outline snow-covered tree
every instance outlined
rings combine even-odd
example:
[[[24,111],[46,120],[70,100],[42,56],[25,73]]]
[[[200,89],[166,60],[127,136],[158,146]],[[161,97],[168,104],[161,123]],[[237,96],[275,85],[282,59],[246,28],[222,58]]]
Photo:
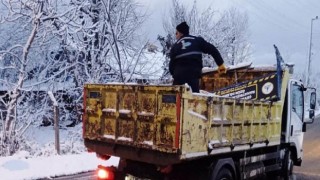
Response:
[[[72,20],[67,30],[68,31],[66,43],[75,53],[80,64],[74,72],[77,84],[82,84],[85,82],[104,82],[117,81],[126,82],[130,80],[134,74],[141,74],[138,68],[138,64],[142,64],[141,60],[146,49],[147,40],[140,40],[142,36],[137,33],[145,19],[145,15],[139,5],[133,0],[125,0],[121,1],[111,0],[75,0],[72,5],[77,8],[76,15]]]
[[[164,79],[168,78],[170,76],[169,72],[169,68],[170,52],[171,47],[175,41],[175,40],[170,33],[165,37],[163,37],[159,35],[157,39],[159,41],[162,48],[162,52],[165,56],[165,60],[162,66],[163,70],[163,74],[162,74],[161,78]]]
[[[30,125],[40,126],[43,121],[52,122],[52,106],[46,92],[50,90],[54,92],[59,102],[60,114],[60,120],[72,120],[74,125],[80,121],[79,111],[81,111],[82,93],[84,82],[99,83],[117,81],[127,82],[139,76],[143,78],[158,74],[158,69],[154,68],[159,61],[159,57],[147,51],[147,40],[143,40],[137,31],[143,22],[145,16],[139,5],[133,0],[126,0],[122,1],[110,0],[1,0],[0,25],[0,135],[0,155],[10,155],[22,146],[24,134]]]
[[[248,18],[246,14],[239,12],[236,8],[231,8],[223,13],[221,17],[217,22],[214,28],[214,31],[208,31],[211,32],[206,38],[215,43],[221,49],[221,53],[223,57],[224,57],[228,64],[233,65],[246,61],[250,58],[250,44],[248,41]]]
[[[54,25],[56,20],[64,16],[66,11],[59,14],[56,7],[58,1],[54,0],[46,0],[42,1],[34,0],[1,0],[0,27],[1,37],[6,40],[0,42],[0,82],[1,86],[0,103],[1,108],[0,135],[0,155],[11,155],[19,146],[25,130],[37,119],[42,119],[47,111],[46,95],[45,91],[53,84],[56,78],[74,65],[65,63],[55,67],[56,71],[50,74],[50,69],[55,69],[51,66],[54,60],[48,56],[49,52],[53,52],[59,44],[59,38],[56,38],[57,29]]]

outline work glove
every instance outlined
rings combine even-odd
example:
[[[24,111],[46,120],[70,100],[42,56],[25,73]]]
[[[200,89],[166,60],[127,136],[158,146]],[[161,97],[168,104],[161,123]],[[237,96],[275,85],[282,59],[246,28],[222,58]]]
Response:
[[[223,64],[221,64],[218,68],[218,72],[221,76],[221,74],[226,74],[227,70],[226,66]]]

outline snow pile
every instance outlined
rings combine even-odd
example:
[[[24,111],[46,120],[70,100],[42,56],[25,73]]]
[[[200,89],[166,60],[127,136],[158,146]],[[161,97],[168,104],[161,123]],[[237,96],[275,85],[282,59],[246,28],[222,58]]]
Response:
[[[47,157],[38,157],[30,159],[25,157],[28,153],[24,152],[20,152],[20,153],[14,156],[4,157],[0,158],[0,171],[1,179],[8,180],[23,180],[45,178],[55,177],[59,176],[68,175],[91,171],[96,169],[98,164],[101,164],[107,166],[113,166],[117,167],[119,162],[119,158],[115,157],[111,157],[108,161],[103,161],[97,158],[94,153],[84,153],[76,155],[65,155],[63,156],[55,155]]]
[[[42,156],[50,156],[56,154],[55,145],[55,132],[53,126],[49,126],[47,127],[30,127],[27,131],[25,137],[25,141],[21,147],[20,146],[20,151],[28,151],[29,153],[28,158]],[[80,124],[74,127],[64,128],[59,128],[60,150],[60,154],[64,155],[71,154],[78,154],[86,151],[83,141],[82,136],[82,125]]]

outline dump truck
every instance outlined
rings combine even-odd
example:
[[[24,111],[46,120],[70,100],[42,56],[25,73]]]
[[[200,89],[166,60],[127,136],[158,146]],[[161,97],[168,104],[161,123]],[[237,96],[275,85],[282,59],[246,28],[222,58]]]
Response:
[[[279,52],[276,47],[277,66],[248,66],[231,69],[224,75],[220,75],[214,70],[204,72],[201,79],[201,93],[193,93],[189,85],[165,85],[112,83],[106,84],[85,84],[84,91],[83,137],[85,146],[90,152],[95,152],[98,157],[106,160],[112,156],[120,157],[119,165],[115,167],[109,167],[99,166],[100,178],[111,179],[124,179],[129,176],[141,179],[184,179],[235,180],[250,179],[262,176],[274,177],[279,175],[287,179],[291,177],[293,166],[300,166],[303,158],[303,135],[306,130],[306,125],[313,122],[316,98],[315,89],[305,87],[301,81],[292,78],[293,65],[284,63]]]

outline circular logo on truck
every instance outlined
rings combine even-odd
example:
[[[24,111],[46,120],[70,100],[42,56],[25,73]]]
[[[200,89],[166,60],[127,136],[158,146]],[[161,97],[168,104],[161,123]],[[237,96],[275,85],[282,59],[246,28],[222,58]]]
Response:
[[[265,83],[262,87],[262,93],[266,95],[271,93],[274,88],[274,85],[270,82]]]

